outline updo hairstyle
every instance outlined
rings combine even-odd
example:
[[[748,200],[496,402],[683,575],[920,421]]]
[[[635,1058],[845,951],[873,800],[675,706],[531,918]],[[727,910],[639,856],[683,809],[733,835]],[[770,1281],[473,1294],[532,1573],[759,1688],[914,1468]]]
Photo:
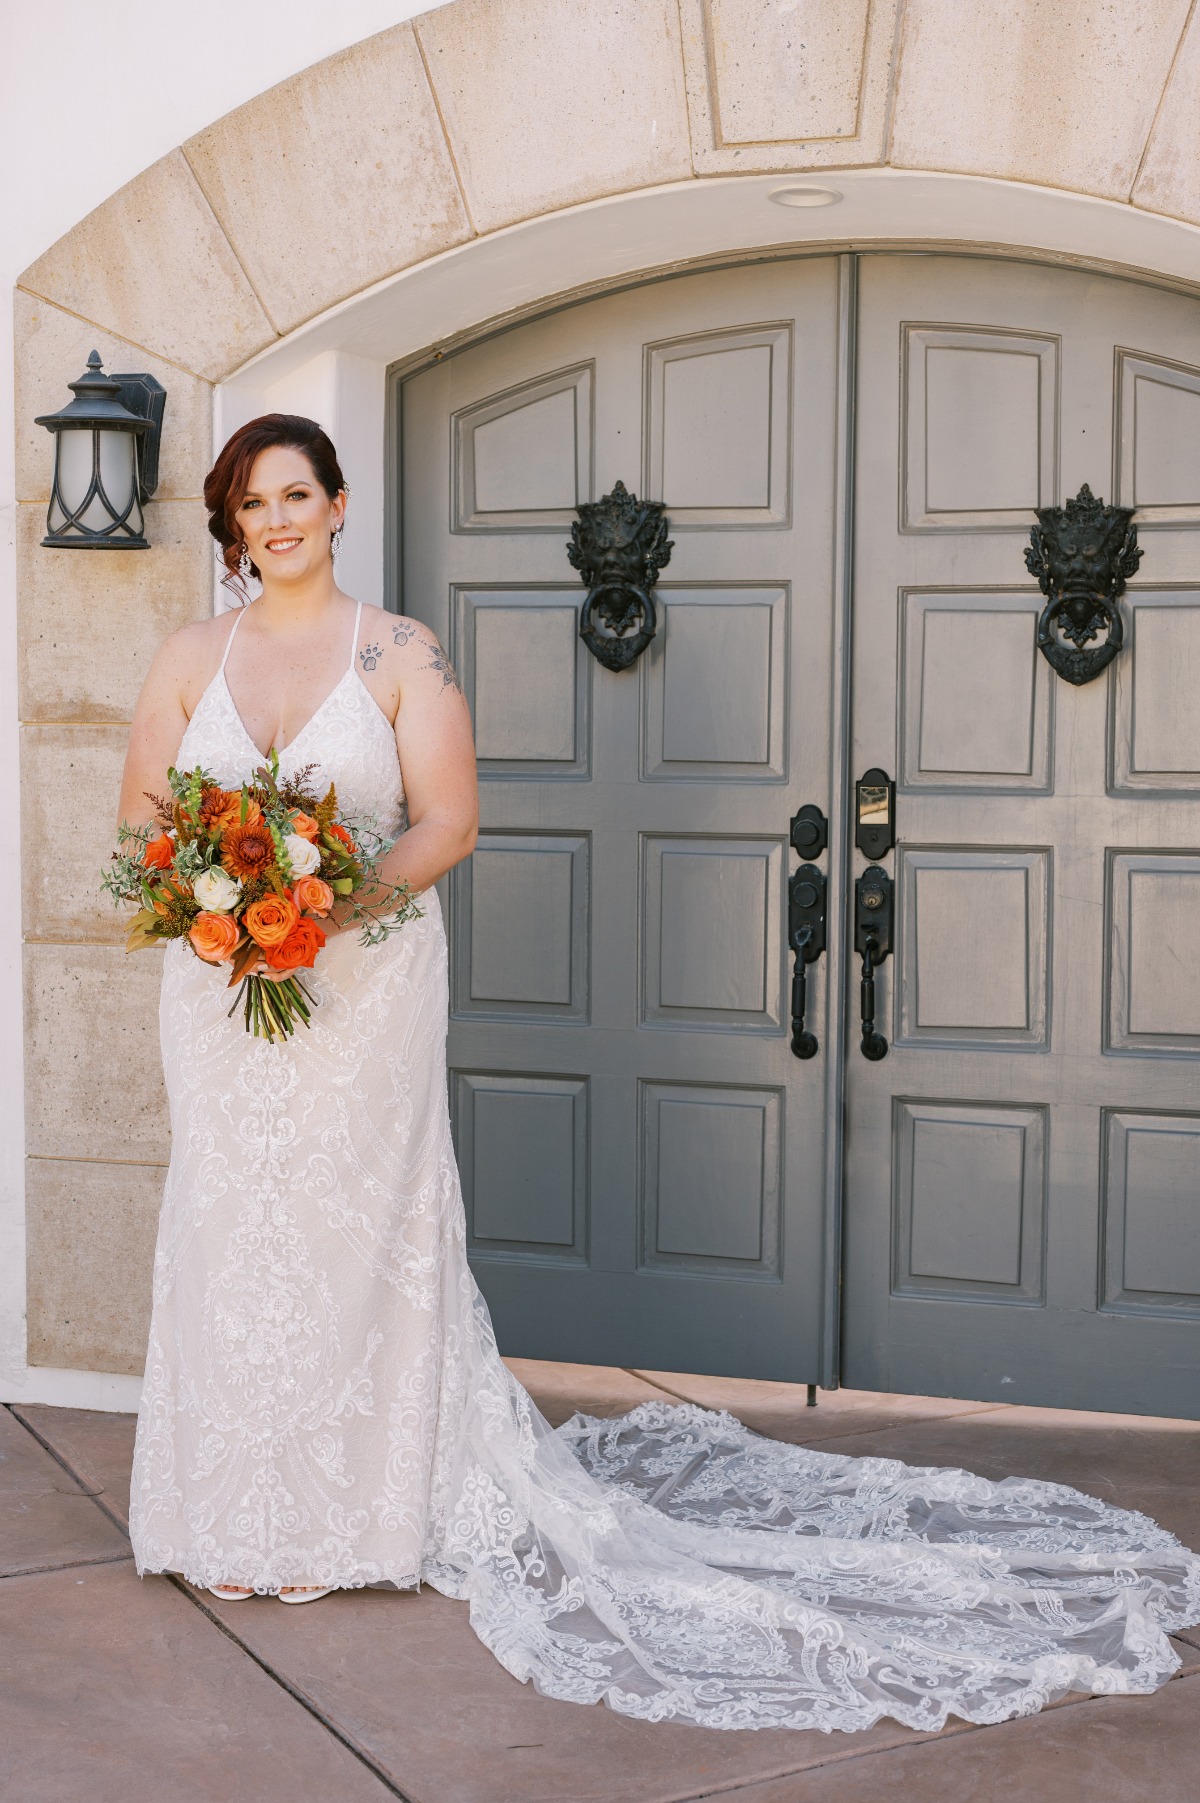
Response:
[[[220,548],[220,557],[226,569],[221,581],[245,601],[248,595],[238,566],[245,543],[234,518],[245,496],[253,464],[262,451],[275,447],[293,448],[305,454],[316,480],[331,500],[348,491],[332,441],[317,422],[302,416],[272,412],[249,421],[231,435],[204,481],[203,496],[209,515],[208,528]],[[254,579],[261,577],[257,566],[250,560],[249,570]]]

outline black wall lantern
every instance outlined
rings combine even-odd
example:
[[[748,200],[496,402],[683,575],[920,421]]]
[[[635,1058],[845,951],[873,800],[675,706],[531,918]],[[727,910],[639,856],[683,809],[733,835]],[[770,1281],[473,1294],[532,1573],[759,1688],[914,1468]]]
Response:
[[[105,375],[99,353],[92,351],[85,373],[68,385],[76,398],[56,413],[37,417],[36,422],[55,435],[54,473],[44,546],[131,549],[150,548],[144,533],[143,506],[157,488],[159,442],[167,391],[149,374]]]

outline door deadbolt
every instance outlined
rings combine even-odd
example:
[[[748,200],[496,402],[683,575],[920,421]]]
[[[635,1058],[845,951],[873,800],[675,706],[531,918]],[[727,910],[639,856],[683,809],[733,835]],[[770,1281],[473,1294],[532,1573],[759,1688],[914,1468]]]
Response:
[[[885,771],[876,767],[867,771],[856,785],[855,843],[864,856],[874,862],[886,855],[895,844],[895,784]]]
[[[800,808],[791,821],[790,836],[793,848],[802,859],[810,860],[820,856],[826,850],[828,839],[828,825],[826,817],[820,807],[814,804],[806,804]]]

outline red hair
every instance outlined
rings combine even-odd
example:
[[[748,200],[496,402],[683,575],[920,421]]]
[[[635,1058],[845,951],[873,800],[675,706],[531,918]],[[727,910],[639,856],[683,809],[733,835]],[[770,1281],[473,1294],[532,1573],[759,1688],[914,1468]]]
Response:
[[[209,513],[208,529],[218,544],[226,572],[221,581],[246,597],[238,566],[245,542],[234,518],[245,497],[253,464],[262,451],[275,447],[295,448],[307,458],[315,479],[332,500],[347,488],[332,441],[316,421],[304,417],[274,412],[249,421],[230,436],[205,479],[202,493]],[[252,561],[249,572],[257,579],[261,573]]]

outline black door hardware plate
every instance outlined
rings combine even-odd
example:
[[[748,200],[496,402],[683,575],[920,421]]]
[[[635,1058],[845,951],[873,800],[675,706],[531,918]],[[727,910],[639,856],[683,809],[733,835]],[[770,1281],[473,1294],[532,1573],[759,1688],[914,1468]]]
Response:
[[[789,878],[788,942],[794,958],[791,998],[791,1050],[798,1059],[809,1060],[819,1051],[819,1043],[815,1035],[805,1027],[807,1003],[807,968],[826,950],[826,876],[818,867],[812,864],[804,864]]]
[[[892,949],[894,886],[886,871],[873,864],[857,880],[855,886],[855,948],[862,958],[860,991],[861,1033],[861,1053],[870,1062],[882,1061],[888,1050],[888,1041],[876,1029],[875,971]]]
[[[886,855],[895,844],[895,784],[885,771],[876,767],[867,771],[856,785],[855,843],[864,856],[874,862]]]
[[[828,841],[828,826],[826,818],[820,807],[814,804],[806,804],[799,809],[792,819],[790,829],[790,838],[793,848],[802,859],[810,860],[820,856],[826,849]]]

